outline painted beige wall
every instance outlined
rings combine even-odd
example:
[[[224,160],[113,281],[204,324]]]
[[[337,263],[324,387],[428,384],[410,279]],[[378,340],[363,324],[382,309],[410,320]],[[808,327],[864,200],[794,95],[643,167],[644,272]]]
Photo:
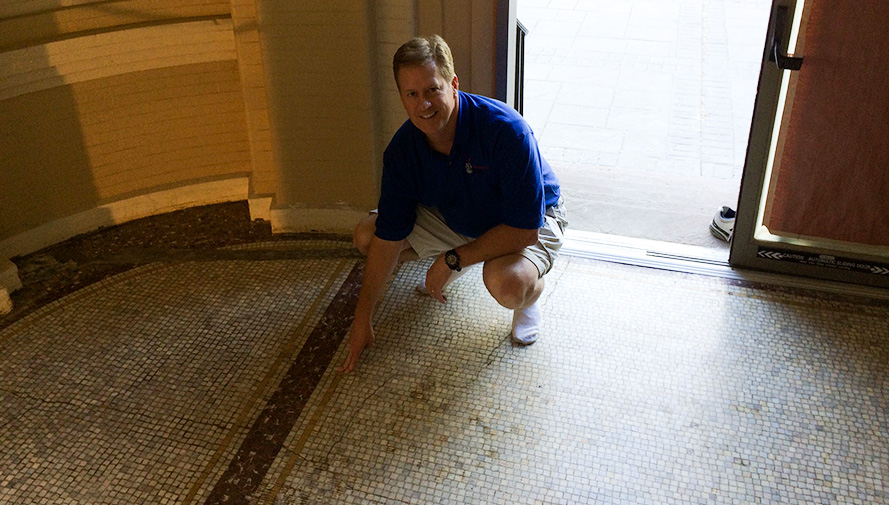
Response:
[[[262,2],[260,9],[271,115],[279,164],[277,197],[272,207],[271,218],[274,231],[348,231],[377,203],[382,154],[389,140],[406,118],[399,99],[391,70],[391,58],[398,46],[416,34],[441,33],[451,44],[462,89],[489,95],[493,94],[493,73],[495,0],[382,0],[372,1],[337,0],[325,2]]]
[[[2,3],[0,12],[0,124],[4,125],[0,141],[0,258],[23,254],[96,227],[191,205],[248,197],[236,183],[220,186],[219,180],[247,180],[253,169],[229,3],[198,0],[169,1],[67,2],[33,0]],[[111,210],[108,206],[152,194],[190,187],[204,187],[204,191],[181,191],[181,198],[159,198],[154,206],[144,199],[132,202],[130,211]]]
[[[319,0],[308,2],[281,0],[15,0],[0,3],[0,176],[0,263],[83,232],[156,213],[221,201],[249,200],[252,216],[271,220],[276,231],[348,231],[376,203],[383,148],[405,118],[391,74],[391,57],[397,47],[414,34],[441,33],[453,46],[462,90],[493,95],[495,17],[497,0]]]

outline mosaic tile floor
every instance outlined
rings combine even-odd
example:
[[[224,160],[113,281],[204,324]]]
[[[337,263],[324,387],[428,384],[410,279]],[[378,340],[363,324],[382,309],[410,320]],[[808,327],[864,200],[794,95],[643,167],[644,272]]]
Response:
[[[109,278],[52,303],[0,331],[0,504],[241,503],[245,504],[408,503],[627,503],[889,503],[889,308],[886,303],[780,288],[740,286],[734,281],[563,257],[550,275],[544,297],[544,336],[530,348],[513,347],[508,338],[510,315],[485,293],[477,267],[452,286],[446,306],[413,291],[425,263],[403,265],[376,317],[377,341],[352,375],[338,374],[362,263],[354,258],[307,254],[290,259],[174,261],[149,264]]]

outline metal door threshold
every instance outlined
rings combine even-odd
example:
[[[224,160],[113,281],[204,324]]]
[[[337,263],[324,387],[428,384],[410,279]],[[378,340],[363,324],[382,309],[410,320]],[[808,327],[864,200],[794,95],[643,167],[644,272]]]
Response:
[[[889,290],[881,288],[734,268],[728,264],[728,249],[718,249],[615,236],[600,233],[570,230],[566,234],[566,240],[561,250],[563,255],[677,272],[730,279],[746,284],[766,284],[801,289],[807,289],[843,295],[884,300],[889,300]]]

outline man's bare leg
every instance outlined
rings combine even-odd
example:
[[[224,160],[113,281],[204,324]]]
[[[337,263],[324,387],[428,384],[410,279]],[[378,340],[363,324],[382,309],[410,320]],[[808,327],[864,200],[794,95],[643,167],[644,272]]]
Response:
[[[539,335],[539,329],[542,316],[537,302],[543,290],[545,284],[536,267],[532,262],[520,254],[516,253],[487,261],[484,265],[483,276],[486,287],[491,294],[501,305],[514,311],[513,318],[513,338],[515,342],[524,345],[532,344]]]
[[[377,218],[377,213],[371,213],[358,224],[355,229],[353,235],[353,244],[362,254],[366,256],[370,247],[370,243],[376,229],[375,222]],[[399,263],[407,261],[413,261],[419,259],[418,255],[411,247],[407,240],[404,240],[402,250],[398,259]]]

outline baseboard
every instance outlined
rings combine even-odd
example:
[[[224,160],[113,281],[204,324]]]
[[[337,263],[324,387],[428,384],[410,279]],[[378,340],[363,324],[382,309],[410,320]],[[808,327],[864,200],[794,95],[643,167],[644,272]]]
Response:
[[[261,219],[267,221],[271,221],[271,208],[273,197],[269,196],[270,197],[252,197],[248,198],[248,202],[249,212],[251,220]]]
[[[295,233],[314,232],[347,234],[351,235],[359,221],[367,216],[367,211],[348,208],[314,208],[293,206],[281,208],[271,209],[270,214],[273,233]]]

